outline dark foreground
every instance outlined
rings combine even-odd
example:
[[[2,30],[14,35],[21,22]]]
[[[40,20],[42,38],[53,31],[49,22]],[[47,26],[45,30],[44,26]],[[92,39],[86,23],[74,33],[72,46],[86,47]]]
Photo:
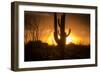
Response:
[[[57,46],[53,46],[55,45],[51,46],[47,45],[49,44],[43,43],[40,41],[36,41],[38,42],[29,42],[29,43],[25,45],[25,52],[24,50],[25,54],[24,57],[24,61],[35,61],[50,60],[56,60],[71,59],[79,59],[90,58],[90,46],[79,45],[71,44],[65,46],[65,48],[64,48]]]

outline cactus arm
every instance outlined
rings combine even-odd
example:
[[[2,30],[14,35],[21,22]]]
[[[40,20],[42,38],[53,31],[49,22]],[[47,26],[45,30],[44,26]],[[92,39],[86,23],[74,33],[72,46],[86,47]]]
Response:
[[[68,37],[71,32],[71,29],[69,29],[69,31],[67,35],[65,36]]]
[[[58,24],[60,28],[61,26],[60,19],[58,19]]]

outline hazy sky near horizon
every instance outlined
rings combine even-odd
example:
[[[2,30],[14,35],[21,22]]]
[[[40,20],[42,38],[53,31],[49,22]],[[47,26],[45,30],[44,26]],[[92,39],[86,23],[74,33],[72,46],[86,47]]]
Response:
[[[29,32],[33,30],[34,32],[35,28],[34,27],[37,23],[38,25],[38,34],[39,40],[41,40],[43,42],[51,44],[54,44],[54,39],[53,35],[54,29],[54,22],[53,13],[46,13],[40,12],[42,13],[38,12],[29,12],[27,11],[23,14],[25,14],[25,42],[27,42],[31,40],[32,40],[32,32]],[[71,30],[71,34],[67,37],[69,37],[73,40],[71,42],[75,43],[79,43],[87,45],[90,44],[90,15],[88,14],[78,14],[66,13],[65,20],[65,30],[67,34],[69,27]],[[61,13],[58,13],[58,17],[60,14]]]

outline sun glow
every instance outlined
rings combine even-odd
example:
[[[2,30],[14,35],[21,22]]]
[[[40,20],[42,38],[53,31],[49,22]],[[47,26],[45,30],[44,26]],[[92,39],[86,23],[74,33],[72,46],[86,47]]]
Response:
[[[57,45],[57,43],[55,42],[53,34],[51,33],[46,42],[49,44],[47,45]]]
[[[66,37],[66,44],[70,44],[71,43],[76,44],[80,44],[79,38],[76,37],[71,35],[72,36]]]
[[[79,38],[76,37],[72,35],[71,35],[67,37],[66,38],[66,45],[67,45],[71,43],[75,44],[79,44]],[[50,35],[47,40],[46,43],[47,41],[48,45],[57,45],[57,43],[55,42],[53,34],[50,34]],[[57,37],[60,39],[60,36]]]
[[[71,44],[69,43],[73,42],[71,37],[67,37],[66,40],[66,44]]]

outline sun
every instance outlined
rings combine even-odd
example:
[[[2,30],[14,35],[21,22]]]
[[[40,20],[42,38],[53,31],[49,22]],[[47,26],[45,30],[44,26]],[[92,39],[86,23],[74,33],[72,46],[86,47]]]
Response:
[[[78,38],[74,36],[69,36],[67,37],[66,38],[66,44],[74,43],[75,44],[79,44],[79,38]]]
[[[73,42],[71,37],[67,37],[66,40],[66,44],[71,44],[69,43]]]

